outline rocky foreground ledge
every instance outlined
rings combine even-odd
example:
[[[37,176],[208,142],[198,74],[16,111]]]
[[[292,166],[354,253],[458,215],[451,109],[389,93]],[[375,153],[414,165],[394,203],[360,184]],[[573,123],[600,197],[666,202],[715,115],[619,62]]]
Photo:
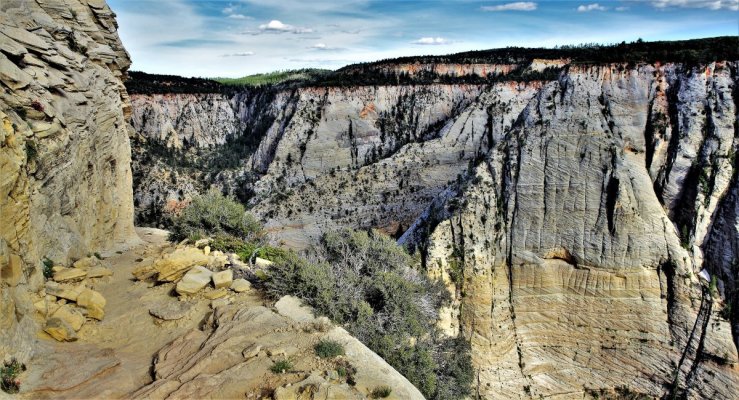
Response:
[[[56,268],[55,277],[60,278],[94,271],[111,272],[100,278],[78,278],[76,285],[50,280],[43,298],[48,308],[72,310],[81,316],[81,326],[71,326],[69,321],[62,321],[76,340],[62,343],[48,329],[38,333],[39,349],[27,365],[27,371],[20,375],[22,398],[76,399],[81,398],[147,398],[360,399],[369,397],[379,387],[386,386],[392,390],[387,398],[422,399],[420,392],[382,359],[341,328],[333,325],[324,317],[317,318],[294,297],[285,297],[274,303],[243,279],[251,266],[230,255],[166,241],[167,231],[140,227],[137,232],[146,243],[124,252],[107,254],[84,261],[95,265],[90,268]],[[78,294],[76,302],[60,297],[53,303],[48,287],[84,287],[104,299],[104,318],[97,319],[83,311]],[[313,348],[320,340],[332,340],[342,344],[345,355],[332,358],[319,358]],[[189,273],[203,270],[210,272],[208,282],[191,294],[181,291]],[[141,271],[150,271],[157,266],[170,278],[176,269],[178,277],[157,283],[157,274],[145,278]],[[274,373],[274,365],[288,360],[291,368]],[[235,276],[227,286],[215,276]],[[48,310],[38,310],[36,318],[47,318]]]

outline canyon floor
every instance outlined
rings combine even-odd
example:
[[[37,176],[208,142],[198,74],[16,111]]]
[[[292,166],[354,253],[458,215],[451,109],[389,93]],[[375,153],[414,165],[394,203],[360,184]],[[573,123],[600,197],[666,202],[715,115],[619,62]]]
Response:
[[[333,326],[324,318],[317,318],[295,298],[285,297],[275,303],[255,288],[215,300],[208,299],[217,289],[209,288],[185,299],[177,297],[172,283],[158,285],[134,279],[132,272],[138,267],[175,250],[177,246],[167,242],[167,231],[138,227],[137,234],[143,241],[126,250],[102,255],[104,263],[114,274],[92,284],[107,300],[105,319],[99,322],[88,322],[77,333],[79,340],[60,344],[44,333],[39,334],[39,349],[22,376],[22,397],[66,399],[93,398],[270,398],[279,399],[302,398],[364,398],[385,384],[392,389],[390,398],[423,398],[417,390],[390,366],[341,328]],[[331,359],[317,357],[313,346],[325,337],[343,343],[346,355]],[[294,365],[289,372],[273,373],[270,369],[274,363],[287,359]],[[151,316],[150,309],[168,309],[178,320],[165,320]]]

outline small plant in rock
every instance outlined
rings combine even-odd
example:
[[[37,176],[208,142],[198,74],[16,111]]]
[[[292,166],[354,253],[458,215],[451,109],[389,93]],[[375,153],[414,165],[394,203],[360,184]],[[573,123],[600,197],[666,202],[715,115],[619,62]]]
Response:
[[[0,388],[7,393],[19,393],[21,383],[17,378],[20,373],[26,370],[26,366],[15,359],[13,359],[5,362],[3,367],[0,370]]]
[[[340,359],[336,364],[337,365],[336,370],[338,374],[341,378],[345,379],[346,383],[352,386],[356,384],[354,377],[357,371],[355,367],[350,363],[344,359]]]
[[[374,399],[385,398],[389,397],[392,392],[392,388],[382,385],[384,386],[380,386],[373,389],[370,396]]]
[[[97,259],[102,260],[103,258],[100,254],[99,252],[95,252],[94,255]]]
[[[46,279],[50,279],[53,275],[53,270],[54,262],[48,258],[44,258],[43,262],[42,260],[43,266],[43,274]]]
[[[320,340],[314,347],[315,352],[319,357],[324,358],[333,358],[345,354],[345,352],[342,344],[336,341],[330,340]]]
[[[271,371],[276,374],[283,373],[291,371],[294,367],[292,363],[289,360],[285,359],[275,362],[270,368]]]

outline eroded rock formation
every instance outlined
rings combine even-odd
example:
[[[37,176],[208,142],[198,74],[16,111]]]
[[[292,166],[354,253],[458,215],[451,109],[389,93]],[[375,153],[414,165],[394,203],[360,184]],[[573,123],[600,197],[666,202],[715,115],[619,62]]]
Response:
[[[111,248],[135,237],[133,227],[132,178],[126,116],[131,110],[121,79],[131,62],[116,33],[117,26],[112,11],[100,0],[72,1],[50,0],[40,1],[4,0],[0,5],[0,163],[0,265],[2,269],[0,288],[0,353],[28,358],[34,348],[24,345],[34,339],[37,327],[30,317],[34,311],[27,293],[37,291],[43,284],[43,258],[66,265],[93,252]]]

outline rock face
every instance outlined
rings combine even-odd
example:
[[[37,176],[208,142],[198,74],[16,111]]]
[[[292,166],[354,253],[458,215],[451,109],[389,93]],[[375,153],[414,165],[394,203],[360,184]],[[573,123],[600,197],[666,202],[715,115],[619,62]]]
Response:
[[[729,299],[696,278],[703,266],[718,275],[722,287],[732,287],[736,277],[727,268],[737,246],[734,152],[739,144],[735,136],[737,112],[731,91],[737,84],[735,63],[714,63],[706,70],[683,71],[678,65],[644,66],[627,71],[610,67],[572,68],[556,82],[547,83],[525,108],[509,131],[494,137],[495,144],[456,199],[418,223],[433,231],[427,243],[426,262],[437,276],[458,276],[452,288],[459,306],[450,312],[459,322],[446,327],[471,339],[481,392],[490,398],[517,398],[526,392],[535,397],[579,397],[628,383],[629,390],[653,397],[684,393],[690,398],[731,399],[739,389],[736,347],[729,322],[718,314]]]
[[[0,149],[0,265],[3,271],[0,294],[0,353],[26,358],[31,348],[22,344],[34,338],[35,325],[28,317],[32,311],[27,293],[42,286],[42,258],[66,265],[90,253],[112,248],[135,237],[133,226],[132,178],[126,116],[131,110],[121,79],[131,62],[117,35],[114,15],[103,1],[42,1],[3,0],[0,6]]]
[[[400,241],[421,252],[424,265],[431,275],[445,281],[455,301],[441,313],[440,325],[448,335],[462,335],[472,342],[478,393],[488,398],[583,398],[626,385],[630,391],[654,397],[685,393],[688,398],[730,399],[739,389],[736,345],[739,297],[735,295],[739,246],[737,103],[737,59],[693,67],[677,64],[642,64],[568,65],[554,80],[473,85],[436,83],[412,86],[304,87],[273,94],[268,105],[257,102],[253,90],[227,99],[235,110],[258,103],[262,113],[238,113],[242,127],[270,121],[263,129],[245,132],[257,144],[234,166],[210,171],[206,182],[230,190],[247,187],[254,191],[250,201],[276,237],[292,247],[304,247],[326,229],[338,226],[372,227],[403,235]],[[183,200],[186,187],[154,177],[163,198]],[[526,68],[541,70],[567,61],[539,59]],[[715,282],[701,282],[697,274],[705,267]],[[480,66],[469,65],[454,73],[471,74]],[[504,74],[511,68],[501,65],[496,71]]]

